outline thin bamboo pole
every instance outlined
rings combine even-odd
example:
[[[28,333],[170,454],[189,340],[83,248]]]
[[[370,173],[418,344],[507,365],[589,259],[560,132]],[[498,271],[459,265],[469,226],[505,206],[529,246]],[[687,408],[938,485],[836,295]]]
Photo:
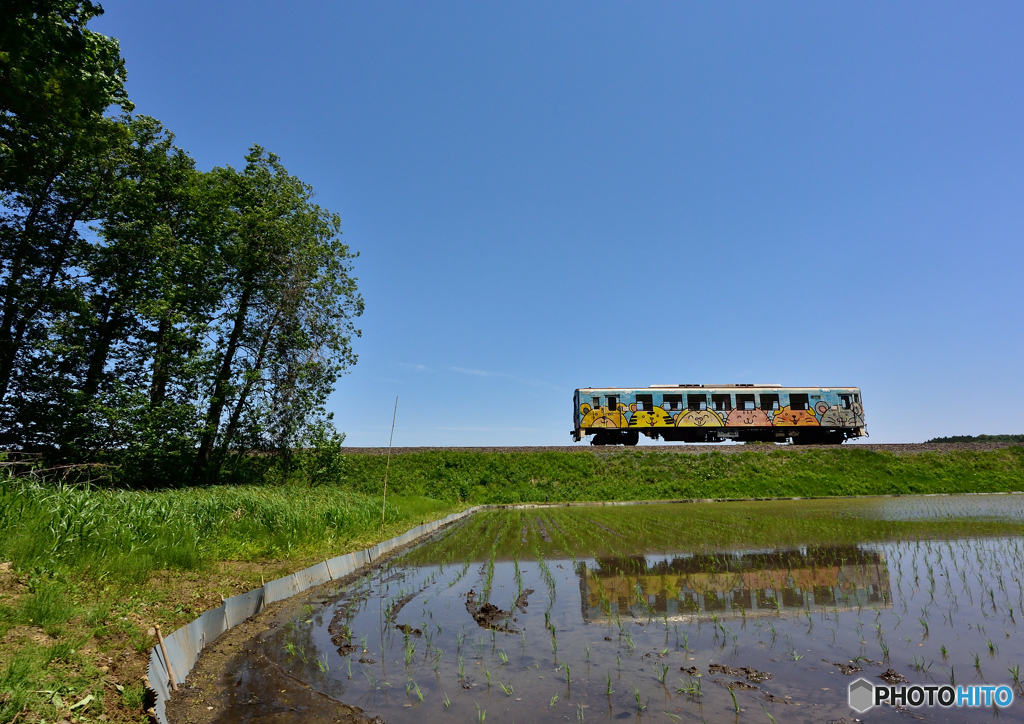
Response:
[[[154,626],[158,640],[168,672],[171,685],[173,691],[177,691],[178,688],[173,670],[164,642],[161,631],[161,626],[158,624]]]
[[[389,470],[390,457],[393,439],[393,435],[397,413],[398,396],[396,394],[396,400],[393,415],[393,421],[389,440],[389,444],[384,483],[384,488],[382,508],[382,529],[381,536],[383,542],[384,536],[387,483]]]

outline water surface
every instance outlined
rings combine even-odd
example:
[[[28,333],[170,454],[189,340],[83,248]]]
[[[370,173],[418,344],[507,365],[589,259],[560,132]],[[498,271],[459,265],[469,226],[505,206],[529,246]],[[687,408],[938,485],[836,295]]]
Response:
[[[245,670],[239,696],[259,697],[262,668],[271,665],[327,696],[357,706],[393,724],[458,721],[555,722],[574,720],[821,722],[858,718],[868,721],[976,721],[994,718],[992,709],[953,710],[876,708],[860,716],[847,707],[847,685],[861,675],[881,685],[880,675],[891,670],[918,684],[1014,684],[1015,668],[1024,663],[1024,642],[1019,631],[1024,599],[1019,573],[1024,563],[1024,495],[553,508],[483,512],[447,530],[368,577],[300,609],[256,640],[264,659]],[[1001,713],[1000,721],[1024,721],[1019,701]]]

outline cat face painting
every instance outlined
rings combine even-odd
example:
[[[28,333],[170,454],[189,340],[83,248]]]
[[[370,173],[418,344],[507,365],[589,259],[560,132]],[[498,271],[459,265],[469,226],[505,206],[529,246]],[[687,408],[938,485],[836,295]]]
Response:
[[[727,427],[748,427],[769,426],[772,424],[767,415],[764,411],[758,409],[750,410],[745,410],[735,409],[730,412],[725,423]]]
[[[584,427],[605,428],[623,428],[627,427],[627,419],[624,413],[628,410],[625,405],[618,405],[616,410],[611,410],[607,407],[592,408],[589,404],[584,403],[580,407],[580,412],[583,417],[580,425]]]
[[[818,426],[819,422],[813,411],[809,410],[792,410],[790,406],[785,406],[776,412],[771,424],[777,427],[782,426],[788,427],[801,426]]]

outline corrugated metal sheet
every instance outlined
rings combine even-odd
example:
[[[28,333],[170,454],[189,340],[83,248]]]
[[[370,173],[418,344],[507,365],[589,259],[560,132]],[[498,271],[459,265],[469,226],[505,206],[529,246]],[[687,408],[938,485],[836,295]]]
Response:
[[[293,574],[266,583],[263,587],[226,599],[221,607],[205,612],[196,619],[164,639],[167,655],[179,686],[184,682],[204,647],[229,628],[235,627],[270,604],[288,598],[315,586],[347,575],[375,561],[382,556],[450,523],[469,516],[486,506],[478,506],[430,523],[423,524],[368,549],[335,557]],[[167,724],[166,705],[171,693],[170,679],[167,664],[158,645],[152,649],[147,673],[151,688],[156,696],[154,710],[158,724]]]

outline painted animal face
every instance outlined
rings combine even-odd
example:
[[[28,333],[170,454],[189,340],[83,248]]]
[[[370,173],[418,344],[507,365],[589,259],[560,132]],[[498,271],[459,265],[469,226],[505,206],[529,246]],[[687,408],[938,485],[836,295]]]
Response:
[[[815,405],[815,409],[821,417],[819,425],[829,427],[852,427],[855,423],[855,416],[852,410],[840,408],[838,405],[829,406],[826,402],[822,401]]]
[[[735,409],[730,412],[725,423],[727,427],[752,427],[763,426],[767,427],[771,425],[766,413],[761,410],[745,410]]]
[[[860,406],[855,403],[852,409],[843,409],[836,405],[830,406],[825,402],[820,402],[814,407],[820,416],[820,426],[835,427],[853,427],[862,426],[864,423],[863,419],[858,413]]]
[[[673,426],[673,420],[670,414],[660,407],[655,406],[650,411],[640,410],[634,410],[629,420],[628,427],[669,427]],[[636,406],[630,405],[631,409]]]
[[[772,424],[777,427],[814,426],[818,426],[819,423],[813,411],[809,410],[792,410],[790,406],[785,406],[776,412],[772,421]]]
[[[690,410],[677,416],[675,423],[677,427],[719,427],[723,426],[723,421],[714,411],[708,410]]]
[[[584,403],[580,407],[580,412],[582,416],[581,427],[588,428],[627,428],[627,419],[624,413],[628,410],[625,405],[618,405],[616,410],[611,410],[607,407],[592,408],[589,404]]]

